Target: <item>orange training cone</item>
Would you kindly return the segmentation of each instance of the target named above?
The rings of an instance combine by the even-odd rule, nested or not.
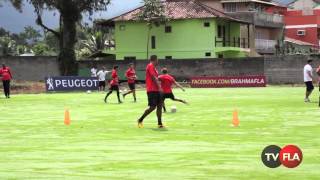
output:
[[[65,109],[64,120],[64,124],[66,125],[70,125],[71,121],[70,118],[70,114],[68,109]]]
[[[233,119],[232,123],[234,127],[238,127],[240,122],[239,123],[238,112],[237,110],[234,110],[233,115]]]

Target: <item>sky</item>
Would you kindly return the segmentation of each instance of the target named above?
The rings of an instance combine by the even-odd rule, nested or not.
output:
[[[25,27],[30,25],[38,29],[42,29],[35,24],[35,15],[33,6],[27,3],[24,5],[22,13],[18,12],[10,3],[2,3],[4,7],[0,7],[0,26],[12,32],[17,33],[23,31]],[[105,12],[98,12],[94,14],[92,18],[95,19],[105,18],[106,19],[119,15],[125,12],[135,8],[141,5],[141,0],[111,0],[111,4],[108,6],[108,10]],[[43,22],[47,25],[52,28],[58,27],[58,17],[55,12],[44,12],[43,17]],[[84,17],[84,21],[88,21],[88,17]]]

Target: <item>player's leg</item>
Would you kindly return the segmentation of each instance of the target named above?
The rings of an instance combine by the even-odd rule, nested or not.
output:
[[[107,97],[108,98],[110,94],[112,94],[113,91],[112,86],[109,90],[109,91],[106,95],[104,100],[106,104],[107,101]]]
[[[7,99],[7,94],[6,81],[4,80],[2,81],[3,85],[3,88],[5,96]]]
[[[136,90],[134,89],[132,93],[133,93],[134,101],[135,103],[137,101],[136,96]]]
[[[135,91],[136,87],[135,89],[135,83],[131,83],[133,84],[130,84],[130,89],[132,92],[134,100],[135,103],[136,101],[136,89]]]
[[[116,86],[117,97],[118,99],[118,103],[122,103],[122,100],[121,102],[120,97],[119,86]]]
[[[164,128],[163,124],[162,123],[162,116],[163,100],[163,94],[161,94],[160,92],[156,94],[157,111],[157,113],[156,111],[158,122],[158,127],[160,128]]]
[[[4,82],[4,90],[6,98],[9,98],[9,88],[10,90],[9,86],[9,82],[10,81],[6,80]]]
[[[164,98],[162,103],[163,109],[163,110],[166,114],[166,111],[167,113],[165,104],[165,100]]]
[[[98,91],[101,91],[101,87],[102,85],[100,80],[99,83]]]
[[[164,128],[163,124],[162,123],[162,109],[163,105],[160,97],[159,101],[160,100],[157,106],[157,112],[158,126],[160,128]]]
[[[152,112],[156,109],[156,106],[149,106],[144,112],[142,116],[138,119],[138,123],[141,123],[139,124],[143,123],[143,120]]]
[[[155,97],[155,92],[149,92],[147,93],[148,99],[148,107],[144,112],[142,116],[138,119],[138,127],[141,128],[143,127],[143,120],[152,112],[156,109],[157,103]]]
[[[314,88],[314,87],[311,81],[310,82],[306,82],[306,93],[305,102],[310,102],[309,96],[310,96]]]
[[[106,84],[105,80],[102,85],[102,91],[105,91]]]
[[[125,98],[125,96],[133,92],[131,91],[133,90],[129,90],[129,91],[123,94],[123,98]]]
[[[7,83],[7,97],[10,98],[10,80],[8,80]]]
[[[175,98],[175,99],[172,100],[175,101],[180,102],[186,104],[188,103],[184,100],[179,99]]]
[[[174,101],[179,102],[186,104],[188,103],[184,100],[178,99],[173,95],[175,94],[171,93],[167,95],[169,96],[168,97]]]
[[[133,93],[134,88],[134,84],[130,83],[128,83],[129,89],[131,89],[127,92],[123,94],[123,98],[125,98],[125,96],[131,93]]]

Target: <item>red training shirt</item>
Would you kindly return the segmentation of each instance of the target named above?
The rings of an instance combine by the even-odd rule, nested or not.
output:
[[[112,79],[110,83],[111,86],[114,86],[119,85],[119,81],[117,72],[114,68],[114,70],[112,70],[112,74],[111,75]]]
[[[135,71],[133,68],[129,68],[126,72],[126,78],[128,79],[128,83],[135,83],[136,72]]]
[[[7,80],[11,80],[12,76],[11,75],[10,68],[9,67],[5,67],[5,68],[0,69],[0,74],[2,75],[2,79],[3,81]]]
[[[147,92],[159,92],[159,89],[157,83],[152,80],[152,76],[156,77],[157,79],[158,75],[158,72],[154,65],[151,63],[149,63],[146,68],[146,88]]]
[[[174,84],[175,80],[173,77],[168,74],[163,74],[165,75],[161,75],[157,78],[161,81],[161,87],[163,91],[163,93],[172,93],[172,85]]]

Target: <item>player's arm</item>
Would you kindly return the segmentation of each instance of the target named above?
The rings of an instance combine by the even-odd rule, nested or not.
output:
[[[183,91],[185,91],[185,90],[178,82],[174,81],[174,84],[178,87]]]
[[[11,79],[13,79],[13,77],[11,73],[11,71],[12,70],[8,69],[9,74]]]
[[[312,71],[310,70],[306,72],[308,73],[306,74],[308,74],[310,78],[313,78]]]
[[[158,78],[154,75],[152,75],[152,80],[157,86],[161,91],[161,89],[160,82]]]
[[[149,69],[151,68],[147,69],[147,73],[150,74],[151,78],[153,83],[157,85],[157,86],[161,91],[161,88],[159,80],[157,76],[156,75],[155,69]]]

